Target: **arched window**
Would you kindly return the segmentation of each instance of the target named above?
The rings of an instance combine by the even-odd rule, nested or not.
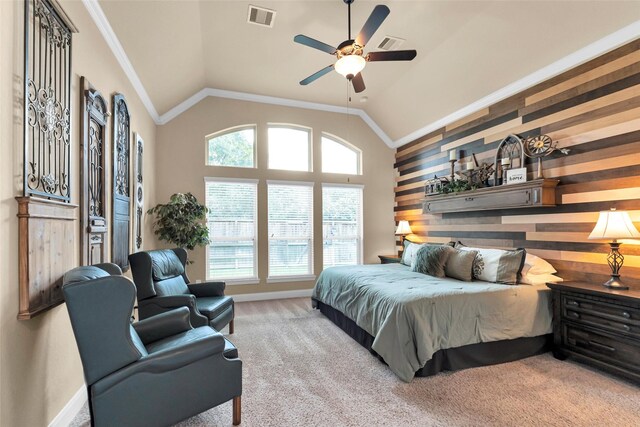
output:
[[[350,144],[332,135],[323,133],[321,140],[322,160],[322,173],[337,173],[354,175],[358,175],[362,173],[361,168],[361,151]]]
[[[218,166],[252,168],[256,167],[255,155],[256,139],[256,125],[245,125],[223,130],[206,137],[207,143],[207,165]]]
[[[293,125],[268,124],[268,169],[274,169],[300,171],[311,171],[311,129]]]

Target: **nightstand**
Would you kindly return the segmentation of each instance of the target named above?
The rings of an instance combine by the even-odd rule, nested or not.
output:
[[[379,258],[381,262],[381,264],[400,263],[401,259],[401,258],[396,255],[378,255]]]
[[[640,290],[632,288],[624,291],[607,289],[600,284],[581,282],[547,283],[552,292],[553,298],[553,314],[554,356],[561,360],[569,357],[640,383]]]

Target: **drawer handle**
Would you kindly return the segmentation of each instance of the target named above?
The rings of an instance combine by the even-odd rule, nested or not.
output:
[[[577,319],[579,319],[580,318],[580,314],[576,312],[570,311],[569,310],[568,314]]]
[[[579,307],[579,305],[580,305],[578,301],[570,300],[566,302],[568,303],[567,304],[572,306]]]
[[[623,328],[624,330],[628,332],[631,330],[630,326],[625,324],[624,323]]]
[[[475,199],[472,197],[467,197],[466,196],[465,201],[472,201]]]
[[[628,319],[632,318],[631,317],[631,314],[629,312],[625,311],[623,311],[622,314],[622,316]]]
[[[598,348],[609,351],[610,352],[615,352],[616,350],[615,348],[607,345],[602,344],[596,341],[590,341],[592,340],[588,341],[589,345],[591,345]]]

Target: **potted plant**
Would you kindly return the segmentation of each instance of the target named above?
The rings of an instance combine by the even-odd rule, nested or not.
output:
[[[160,240],[169,242],[177,246],[192,250],[199,246],[205,246],[209,244],[209,233],[208,228],[205,222],[208,209],[199,203],[195,196],[190,193],[176,193],[171,196],[168,204],[159,204],[146,212],[151,215],[155,215],[155,220],[153,224],[154,233]]]

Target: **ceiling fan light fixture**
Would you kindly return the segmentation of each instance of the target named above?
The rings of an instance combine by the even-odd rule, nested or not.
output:
[[[335,64],[334,69],[340,74],[349,79],[355,76],[361,71],[363,70],[366,64],[366,60],[362,56],[358,55],[345,55],[340,58]]]

